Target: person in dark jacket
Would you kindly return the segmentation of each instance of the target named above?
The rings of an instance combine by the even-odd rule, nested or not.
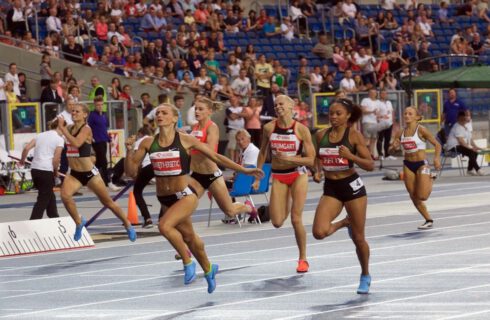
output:
[[[44,108],[45,116],[45,121],[47,122],[55,118],[58,113],[58,104],[64,103],[62,99],[57,92],[57,88],[58,84],[57,80],[53,78],[50,82],[50,85],[43,89],[41,93],[40,102]],[[43,105],[48,102],[50,104]]]

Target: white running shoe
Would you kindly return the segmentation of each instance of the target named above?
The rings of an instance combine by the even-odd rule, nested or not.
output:
[[[393,156],[389,155],[391,156],[386,157],[386,160],[397,160],[397,158]]]
[[[111,191],[116,192],[120,191],[123,188],[118,186],[117,186],[111,182],[108,185],[108,187]]]
[[[418,227],[418,229],[422,230],[431,229],[433,228],[433,221],[431,220],[426,220],[423,224]]]
[[[476,170],[468,170],[467,173],[467,175],[472,176],[476,176],[477,174],[478,173],[474,171]]]
[[[485,173],[484,171],[480,169],[481,170],[476,171],[476,175],[481,176],[485,176],[486,175],[486,171]]]

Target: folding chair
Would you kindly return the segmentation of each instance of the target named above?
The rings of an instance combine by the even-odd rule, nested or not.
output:
[[[250,194],[252,189],[252,185],[254,181],[254,177],[252,176],[246,175],[242,173],[237,173],[234,180],[232,188],[229,194],[232,197],[245,197],[251,200]],[[210,200],[210,205],[208,215],[208,227],[210,226],[212,206],[213,206],[213,198],[211,195]],[[236,218],[241,228],[241,222],[237,215]]]
[[[462,161],[463,156],[462,154],[456,151],[449,150],[445,150],[443,146],[442,156],[441,167],[441,169],[439,173],[439,177],[441,177],[447,158],[456,158],[458,163],[458,169],[461,176],[465,176],[465,174],[463,164],[463,159]]]
[[[269,163],[265,163],[262,168],[264,175],[260,182],[259,187],[257,190],[252,189],[250,194],[252,195],[256,195],[263,194],[265,197],[267,203],[269,203],[268,197],[267,192],[268,194],[270,184],[269,183],[270,178],[271,174],[271,164]],[[252,199],[250,197],[250,200],[255,207],[255,205]]]

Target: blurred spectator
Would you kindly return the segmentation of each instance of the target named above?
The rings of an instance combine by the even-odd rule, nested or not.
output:
[[[147,9],[146,0],[140,0],[140,1],[136,3],[135,8],[136,6],[136,14],[138,17],[142,17],[146,14],[148,10]]]
[[[239,77],[233,80],[231,87],[232,88],[235,95],[241,99],[241,103],[246,105],[249,99],[252,95],[252,88],[250,79],[247,76],[247,70],[242,68],[239,73]]]
[[[20,102],[27,102],[30,100],[28,96],[27,95],[27,86],[26,77],[25,73],[20,72],[18,75],[19,79],[19,86],[20,94],[19,98]]]
[[[353,2],[353,0],[347,0],[343,2],[342,2],[341,6],[343,15],[348,18],[353,20],[356,16],[357,10],[357,8]]]
[[[6,81],[5,82],[4,91],[5,93],[7,104],[11,104],[20,102],[17,95],[14,91],[14,83],[10,80]]]
[[[353,79],[355,86],[355,91],[358,92],[362,92],[366,91],[370,88],[372,88],[371,84],[369,87],[366,85],[364,83],[360,74],[355,74]]]
[[[238,130],[244,129],[245,125],[243,107],[240,106],[237,98],[233,95],[229,99],[229,104],[226,110],[226,115],[227,125],[226,123],[228,139],[227,151],[229,158],[234,161],[238,160],[236,152],[236,141],[235,137]]]
[[[107,149],[110,139],[108,132],[109,122],[103,110],[105,99],[101,96],[96,96],[94,100],[94,110],[90,112],[87,121],[87,123],[92,130],[93,137],[92,147],[95,153],[95,165],[99,171],[102,178],[107,187],[109,180],[107,168],[108,164],[107,157]]]
[[[149,94],[145,92],[146,93],[141,94],[140,99],[141,97],[142,104],[141,108],[142,108],[143,117],[145,117],[154,109],[154,105],[151,103],[151,99]]]
[[[95,45],[91,45],[88,47],[87,54],[86,52],[83,56],[83,64],[90,66],[95,66],[97,63],[99,59],[96,49]]]
[[[110,99],[113,100],[119,100],[122,92],[122,89],[120,81],[118,77],[114,77],[111,81],[111,85],[107,90],[110,95]]]
[[[12,35],[22,37],[27,30],[26,27],[26,18],[24,13],[24,9],[20,0],[14,0],[11,9],[7,12],[6,21],[7,25],[7,29],[11,32]]]
[[[348,70],[349,65],[349,61],[346,57],[344,51],[337,45],[333,47],[333,55],[332,53],[333,64],[336,65],[339,71],[342,72],[346,71],[347,68]]]
[[[243,166],[252,166],[257,167],[257,161],[260,150],[256,146],[260,144],[256,144],[254,141],[254,137],[250,134],[249,130],[240,129],[236,133],[235,137],[236,141],[236,146],[237,144],[239,150],[239,154],[237,163]]]
[[[320,91],[323,92],[335,92],[339,89],[338,88],[335,83],[334,78],[334,74],[332,73],[328,73],[323,82],[321,85]]]
[[[257,95],[266,96],[271,88],[271,78],[273,74],[273,70],[272,66],[267,62],[264,54],[260,54],[257,62],[255,66],[255,76],[257,80]]]
[[[219,61],[215,60],[215,54],[214,50],[209,50],[207,57],[207,59],[204,64],[206,69],[207,69],[207,74],[211,79],[213,83],[214,84],[218,83],[217,82],[218,77],[221,73]]]
[[[274,83],[278,85],[281,91],[284,91],[286,88],[287,90],[287,85],[286,80],[283,73],[283,69],[281,65],[279,63],[274,69],[274,74],[273,74],[271,79],[271,83]]]
[[[57,17],[57,11],[56,7],[53,7],[49,9],[49,16],[46,20],[46,28],[49,34],[53,32],[58,33],[58,34],[62,32],[62,24],[61,19]]]
[[[419,62],[417,66],[418,71],[425,72],[430,72],[432,69],[432,62],[429,58],[432,56],[428,49],[429,48],[429,44],[427,41],[423,41],[420,46],[420,48],[418,52],[417,53],[418,60],[420,60],[427,59]]]
[[[196,21],[193,15],[193,12],[189,9],[185,11],[184,23],[188,25],[193,25]],[[211,26],[211,30],[217,30],[212,27]],[[214,12],[215,16],[217,16],[216,13],[215,14]],[[217,22],[217,17],[216,20]]]
[[[117,23],[121,23],[123,19],[122,19],[124,14],[123,9],[121,6],[119,1],[112,1],[112,7],[110,13],[110,18],[112,22]]]
[[[374,64],[376,63],[376,59],[371,55],[367,53],[365,48],[361,48],[358,55],[356,57],[356,64],[360,67],[361,71],[362,79],[365,85],[372,87],[376,84],[376,79],[374,71]]]
[[[350,70],[346,70],[344,74],[344,78],[340,81],[340,85],[339,88],[347,93],[352,93],[357,91],[355,83],[353,79],[352,78],[352,71]]]
[[[233,95],[233,90],[230,85],[226,76],[220,76],[219,79],[218,83],[213,86],[213,89],[211,95],[211,100],[228,100],[231,95]]]
[[[243,116],[245,120],[245,127],[251,137],[252,142],[257,145],[259,145],[261,140],[261,128],[260,115],[262,108],[256,98],[252,97],[249,100],[247,105],[243,109]]]
[[[155,11],[163,10],[163,6],[162,4],[163,2],[159,0],[153,0],[153,1],[150,6],[150,10],[151,9],[153,8]]]
[[[422,16],[418,24],[420,27],[424,36],[427,38],[430,37],[430,38],[434,37],[434,33],[432,31],[431,25],[428,20],[427,17],[423,16]]]
[[[165,17],[165,14],[163,10],[159,10],[157,11],[156,12],[156,16],[152,18],[154,18],[154,28],[156,28],[156,30],[154,30],[159,32],[163,30],[167,27],[168,23]]]
[[[224,21],[225,22],[226,30],[227,32],[231,33],[235,33],[239,31],[239,27],[241,23],[241,22],[237,17],[235,13],[231,10],[227,10],[227,15]]]
[[[490,22],[490,19],[488,15],[488,0],[480,0],[478,4],[475,9],[476,13],[477,16],[481,19],[487,21],[485,22]]]
[[[194,16],[196,23],[201,24],[206,24],[208,18],[210,14],[206,9],[206,6],[204,2],[201,2],[196,10],[195,9]]]
[[[134,105],[134,100],[132,96],[132,89],[130,85],[125,85],[124,84],[123,89],[119,96],[119,99],[127,102],[127,108],[128,110],[132,108]]]
[[[247,25],[246,32],[256,30],[258,26],[258,19],[256,15],[256,11],[254,10],[250,10],[248,16],[247,21]]]
[[[383,89],[391,91],[392,90],[397,90],[398,88],[398,81],[393,75],[391,72],[387,72],[386,75],[380,83],[380,88]]]
[[[245,58],[249,58],[253,61],[256,61],[257,58],[254,46],[252,45],[254,44],[248,44],[247,46],[244,54]]]
[[[315,66],[312,73],[310,75],[309,82],[310,80],[312,90],[315,92],[316,92],[320,91],[320,87],[323,82],[323,78],[321,74],[321,69],[319,66]]]
[[[457,97],[457,93],[455,89],[450,89],[448,93],[448,100],[445,101],[443,107],[443,112],[440,121],[444,123],[444,127],[446,134],[450,134],[449,133],[451,129],[458,119],[458,113],[463,110],[469,118],[470,116],[470,112],[466,105]]]
[[[272,120],[276,118],[275,107],[275,100],[277,96],[281,94],[280,88],[277,84],[273,83],[271,86],[270,93],[269,93],[265,96],[262,109],[260,115],[260,120],[265,124]]]
[[[320,35],[319,38],[319,42],[313,47],[312,52],[316,55],[324,59],[328,59],[329,60],[333,58],[333,45],[328,43],[328,40],[327,35]]]
[[[477,146],[472,138],[472,134],[469,128],[469,118],[465,111],[459,111],[457,115],[457,121],[451,129],[448,136],[447,142],[445,148],[450,151],[455,151],[469,158],[468,164],[468,168],[467,175],[478,175],[482,176],[486,174],[480,168],[477,162],[478,152],[483,149]]]
[[[453,23],[454,21],[454,19],[450,19],[449,17],[448,10],[448,3],[445,1],[441,1],[440,4],[440,8],[438,11],[438,17],[440,22],[443,23]]]
[[[133,17],[137,16],[138,10],[137,12],[137,8],[135,4],[135,0],[128,0],[128,1],[124,7],[124,10],[126,17]]]
[[[83,60],[83,49],[81,45],[75,42],[75,38],[73,35],[69,35],[67,38],[68,43],[62,47],[62,50],[64,54],[64,59],[65,59],[72,62],[81,64]]]
[[[16,96],[20,96],[19,81],[18,75],[17,72],[17,66],[15,63],[11,63],[10,65],[9,63],[9,71],[5,74],[4,78],[5,84],[9,81],[11,81],[13,85],[13,92],[14,92]]]
[[[41,93],[40,99],[41,107],[46,103],[51,103],[44,106],[45,118],[46,122],[51,120],[57,116],[58,112],[58,104],[62,104],[62,97],[59,95],[57,90],[58,82],[54,77],[50,82],[50,85],[44,88]]]
[[[396,0],[381,0],[381,7],[382,9],[387,11],[391,11],[395,9],[399,10],[400,8],[400,7],[396,2]]]
[[[41,82],[40,80],[41,89],[43,89],[49,85],[54,74],[54,73],[51,68],[51,64],[50,57],[48,54],[44,54],[41,61],[40,68]]]
[[[102,41],[107,41],[108,39],[108,25],[106,21],[106,17],[102,15],[99,18],[95,23],[95,32],[98,39]]]
[[[77,85],[73,85],[68,88],[68,95],[67,100],[71,100],[74,102],[79,102],[81,98],[81,93],[80,89]]]
[[[482,53],[483,49],[483,44],[480,39],[480,35],[478,34],[474,34],[471,43],[469,44],[473,52],[473,54],[479,55]]]
[[[234,54],[230,54],[228,60],[227,71],[232,81],[239,76],[240,71],[242,67],[240,62],[239,62]]]
[[[102,85],[101,86],[100,81],[97,76],[93,76],[91,79],[91,83],[92,87],[91,91],[89,93],[88,98],[91,102],[92,101],[96,98],[95,97],[101,96],[104,102],[104,104],[102,110],[103,112],[107,112],[107,104],[105,103],[107,100],[107,96],[106,91]],[[93,104],[89,104],[89,108],[91,112],[95,109],[94,108]]]
[[[374,159],[374,153],[378,132],[377,115],[379,112],[379,104],[380,102],[377,98],[377,93],[376,89],[369,89],[369,96],[365,98],[361,101],[362,117],[362,132],[365,139],[365,143],[369,150]]]
[[[200,91],[204,89],[204,86],[206,82],[210,82],[212,83],[211,79],[207,74],[207,72],[205,68],[201,68],[199,72],[199,74],[194,80],[192,86],[198,89],[198,91]]]
[[[280,33],[276,31],[276,18],[273,16],[269,16],[267,21],[263,26],[263,31],[265,36],[268,37],[273,37],[279,34],[281,34]]]
[[[378,111],[377,115],[378,127],[378,136],[376,145],[378,154],[381,160],[387,159],[388,160],[396,160],[396,158],[390,155],[388,151],[389,149],[392,133],[394,117],[393,107],[390,100],[388,100],[388,92],[384,89],[380,91],[380,98],[378,101]]]
[[[294,39],[294,27],[291,21],[290,17],[286,16],[284,17],[283,18],[283,22],[280,26],[280,30],[282,35],[286,40],[290,41]]]

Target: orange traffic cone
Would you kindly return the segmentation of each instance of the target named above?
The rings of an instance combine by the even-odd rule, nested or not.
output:
[[[128,212],[127,217],[129,221],[132,225],[139,225],[138,212],[134,195],[132,191],[129,193],[128,204]]]

